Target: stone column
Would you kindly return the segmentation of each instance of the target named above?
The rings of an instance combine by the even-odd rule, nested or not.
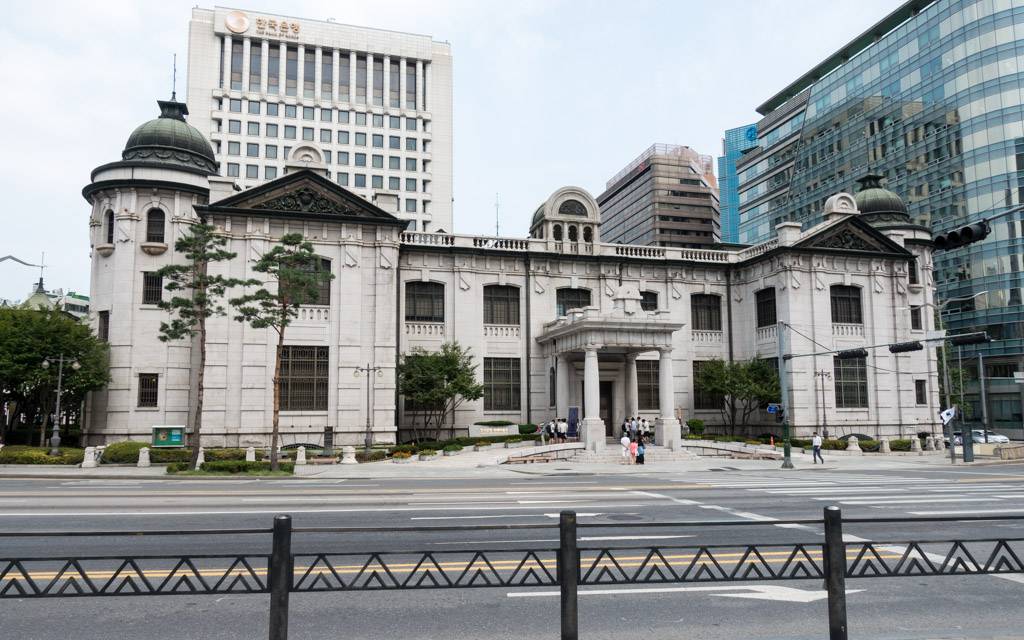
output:
[[[278,71],[279,79],[278,78],[279,95],[286,96],[287,94],[286,84],[287,80],[287,45],[284,43],[279,43],[279,67]]]
[[[349,53],[350,62],[349,67],[350,78],[349,81],[349,95],[348,100],[351,104],[355,104],[357,91],[356,85],[357,79],[357,53],[353,51]]]
[[[417,59],[416,64],[416,110],[421,111],[425,110],[425,106],[423,102],[423,83],[424,71],[423,62]]]
[[[399,62],[399,108],[405,110],[406,79],[407,68],[406,65],[407,63],[406,58],[402,57]]]
[[[639,412],[638,403],[638,383],[636,362],[637,358],[637,354],[627,354],[625,358],[625,416],[637,416]]]
[[[567,354],[557,356],[556,367],[556,409],[557,417],[568,418],[569,397],[570,393],[569,376],[569,372],[570,362]]]
[[[315,71],[314,76],[315,80],[314,85],[314,98],[318,100],[322,99],[321,91],[322,83],[322,73],[323,69],[322,60],[323,53],[321,47],[315,47],[314,66]],[[331,96],[327,96],[328,100]]]
[[[244,38],[243,41],[242,64],[242,87],[243,91],[249,91],[250,60],[251,50],[251,40],[248,38]]]
[[[340,51],[335,48],[332,53],[332,93],[331,100],[335,103],[339,101],[340,81]]]
[[[269,94],[269,85],[268,81],[269,73],[269,41],[263,40],[260,45],[261,47],[261,82],[260,91],[264,94]]]
[[[680,437],[680,424],[674,413],[674,379],[672,363],[672,347],[661,347],[659,351],[659,403],[660,415],[655,424],[655,437],[657,445],[674,449],[678,448]]]
[[[424,74],[422,91],[423,103],[423,111],[430,111],[428,104],[430,93],[428,92],[433,90],[433,81],[432,64],[428,63],[424,65]],[[430,90],[426,89],[428,85],[432,88]]]
[[[383,59],[383,106],[386,108],[390,108],[390,85],[391,81],[390,72],[390,56],[385,55]]]
[[[297,68],[296,97],[300,102],[304,97],[304,86],[305,76],[304,72],[305,46],[300,44],[297,51]],[[298,115],[301,120],[301,111]],[[301,125],[299,128],[301,134]]]
[[[223,91],[229,91],[231,86],[230,82],[231,72],[231,61],[232,39],[230,36],[224,36],[223,41],[223,64],[222,62],[223,72],[221,82]]]
[[[374,106],[374,84],[375,80],[374,75],[374,57],[372,53],[367,53],[366,56],[367,80],[366,95],[366,104],[371,107]],[[371,119],[369,116],[367,120]]]
[[[600,345],[588,344],[585,348],[584,391],[584,418],[581,425],[582,439],[588,451],[599,452],[604,451],[605,441],[605,425],[600,416],[600,389],[598,355]]]

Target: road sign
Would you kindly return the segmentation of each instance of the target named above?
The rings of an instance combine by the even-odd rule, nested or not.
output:
[[[770,403],[767,407],[767,412],[770,414],[778,414],[780,407],[780,405],[776,403]]]

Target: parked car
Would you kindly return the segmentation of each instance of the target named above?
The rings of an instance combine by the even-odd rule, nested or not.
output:
[[[991,431],[987,431],[987,443],[1005,444],[1010,442],[1009,438],[1003,435],[995,433]],[[982,443],[986,442],[986,432],[983,430],[972,430],[972,440],[976,443]]]

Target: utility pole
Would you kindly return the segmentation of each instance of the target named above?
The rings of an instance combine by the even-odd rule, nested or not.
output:
[[[364,453],[369,454],[372,448],[372,391],[374,387],[374,377],[383,377],[383,367],[379,366],[372,366],[370,362],[364,367],[356,367],[354,370],[354,376],[358,377],[363,374],[367,376],[366,419],[364,443]]]
[[[814,375],[820,379],[820,391],[822,415],[822,436],[825,440],[828,438],[827,417],[827,412],[825,404],[825,380],[832,377],[830,371],[823,369],[819,371],[816,371]]]
[[[784,459],[782,469],[794,469],[791,454],[790,429],[790,409],[788,402],[787,377],[785,371],[786,362],[785,355],[785,332],[786,326],[784,322],[778,320],[777,325],[778,367],[781,402],[784,449]]]

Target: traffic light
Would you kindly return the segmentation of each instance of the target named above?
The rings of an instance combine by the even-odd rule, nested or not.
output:
[[[991,338],[984,332],[974,332],[965,334],[949,336],[948,337],[949,342],[955,346],[962,346],[986,343],[990,342]]]
[[[848,359],[865,358],[869,355],[866,349],[852,349],[840,351],[833,356],[838,359]]]
[[[987,222],[981,221],[934,237],[935,251],[950,250],[955,249],[981,240],[988,236],[991,230]]]
[[[914,341],[912,342],[898,343],[889,345],[888,348],[891,353],[903,353],[923,350],[923,346],[920,342]]]

